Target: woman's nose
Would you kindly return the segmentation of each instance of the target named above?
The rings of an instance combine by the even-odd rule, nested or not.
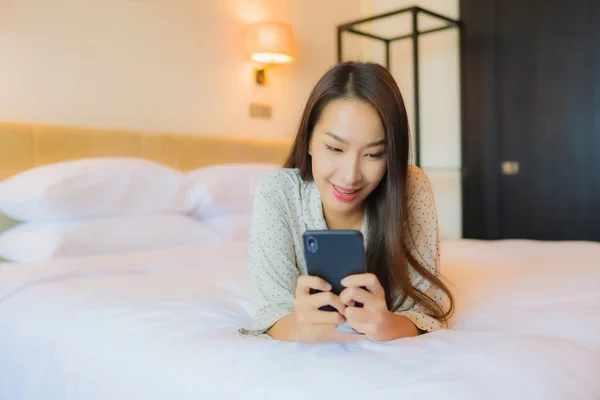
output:
[[[344,185],[348,186],[352,186],[356,183],[362,180],[361,166],[359,158],[353,156],[349,156],[345,165],[344,166],[345,171],[342,175],[345,181]]]

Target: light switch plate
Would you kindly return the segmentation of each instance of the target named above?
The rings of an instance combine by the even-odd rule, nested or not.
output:
[[[249,108],[249,114],[251,118],[256,118],[271,119],[272,117],[272,108],[269,104],[250,103]]]

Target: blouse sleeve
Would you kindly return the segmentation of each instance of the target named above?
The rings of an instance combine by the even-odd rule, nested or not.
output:
[[[420,169],[413,166],[409,172],[408,187],[408,197],[407,209],[408,215],[406,231],[408,247],[414,259],[418,261],[439,278],[440,259],[439,254],[439,227],[435,200],[431,184],[426,174]],[[408,299],[397,313],[406,317],[420,330],[429,332],[441,329],[445,327],[443,323],[431,315],[426,308],[414,303],[413,299]],[[445,294],[442,290],[425,279],[409,265],[409,271],[411,282],[414,288],[427,295],[444,309],[444,302]]]
[[[253,215],[249,243],[249,263],[252,294],[256,309],[254,326],[248,331],[242,330],[242,333],[262,334],[283,317],[292,313],[296,283],[300,274],[296,264],[293,236],[289,220],[286,216],[287,207],[282,198],[283,192],[279,180],[284,178],[271,175],[266,177],[261,180],[255,193]]]

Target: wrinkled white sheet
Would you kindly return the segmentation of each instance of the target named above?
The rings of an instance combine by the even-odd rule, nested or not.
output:
[[[247,244],[242,242],[226,245],[67,260],[36,266],[0,267],[0,399],[71,400],[258,399],[445,399],[600,399],[600,243],[543,243],[524,241],[482,242],[462,240],[442,243],[443,271],[455,290],[458,308],[450,329],[387,343],[369,343],[307,345],[239,336],[236,329],[250,324],[252,307],[247,276]]]

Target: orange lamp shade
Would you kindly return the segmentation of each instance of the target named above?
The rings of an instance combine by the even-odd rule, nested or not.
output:
[[[246,49],[253,61],[266,64],[271,64],[288,63],[293,61],[295,53],[294,37],[292,27],[286,24],[273,22],[262,22],[251,24],[246,31]]]

